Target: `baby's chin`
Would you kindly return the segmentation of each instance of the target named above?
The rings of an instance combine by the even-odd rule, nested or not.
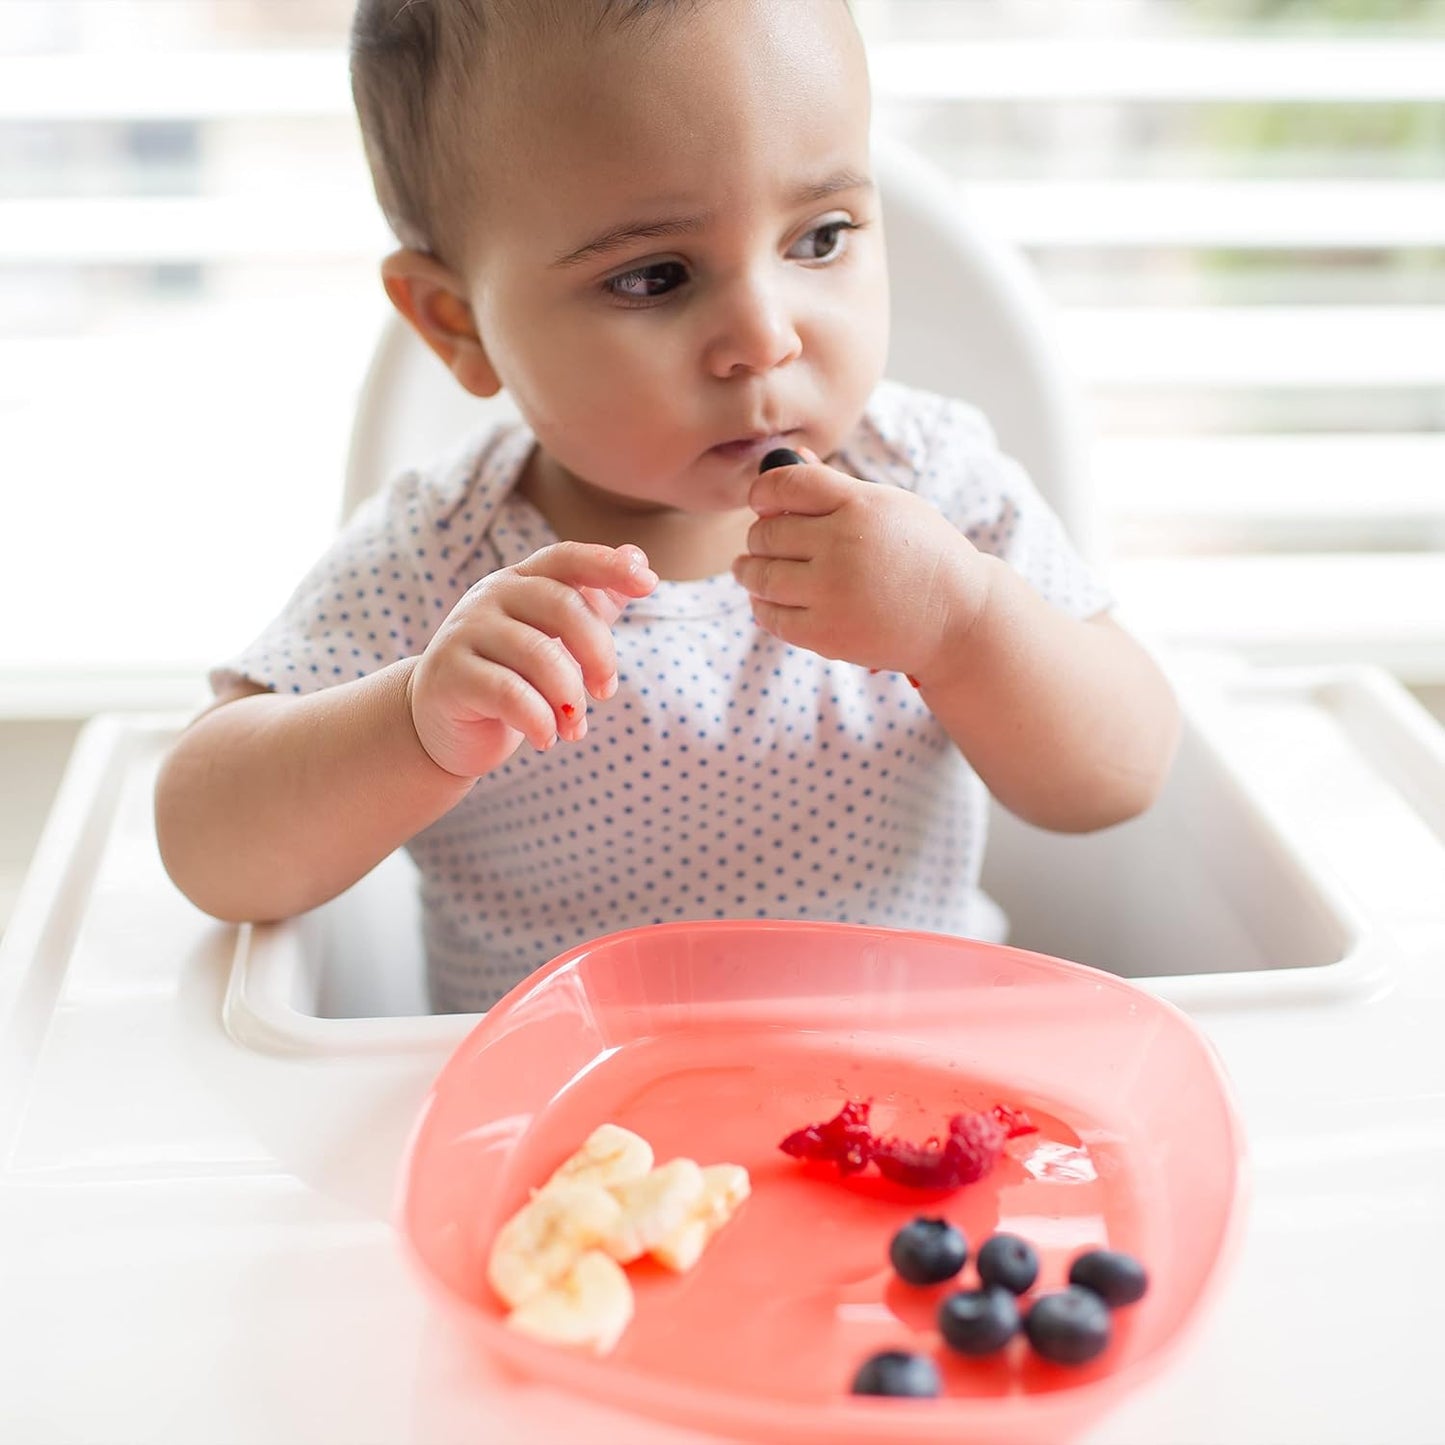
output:
[[[572,476],[572,484],[587,496],[593,506],[640,519],[682,514],[722,514],[746,508],[752,479],[757,469],[742,461],[728,464],[695,464],[678,474],[639,481],[636,476],[609,478],[601,484]]]

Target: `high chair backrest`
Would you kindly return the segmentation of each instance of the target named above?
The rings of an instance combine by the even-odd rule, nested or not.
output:
[[[1077,398],[1052,334],[1050,304],[1025,260],[973,213],[952,182],[904,146],[879,139],[874,146],[874,174],[884,215],[892,304],[892,340],[887,375],[899,381],[970,401],[988,416],[1005,450],[1022,462],[1085,556],[1094,554],[1085,481],[1086,449]],[[351,437],[342,515],[402,470],[435,459],[477,428],[515,412],[505,395],[486,401],[468,394],[398,316],[392,314],[383,329],[363,384]]]

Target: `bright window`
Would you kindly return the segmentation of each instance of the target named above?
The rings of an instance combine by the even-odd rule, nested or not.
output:
[[[1033,261],[1059,308],[1061,344],[1085,388],[1096,433],[1095,482],[1119,592],[1129,610],[1165,640],[1243,647],[1257,657],[1357,657],[1387,662],[1415,682],[1445,679],[1445,2],[1420,0],[856,0],[872,52],[880,125],[934,157]],[[15,707],[191,700],[204,663],[247,640],[280,603],[335,524],[350,411],[385,304],[374,269],[389,240],[374,206],[350,109],[344,50],[351,0],[9,0],[0,9],[0,454],[6,522],[0,536],[0,688]]]

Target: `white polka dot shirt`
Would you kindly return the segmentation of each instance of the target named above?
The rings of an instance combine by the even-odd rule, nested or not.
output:
[[[408,846],[420,870],[431,998],[437,1010],[483,1010],[559,951],[614,929],[680,919],[755,917],[839,920],[975,936],[1000,936],[998,912],[978,889],[988,799],[980,782],[905,678],[825,659],[772,638],[753,622],[746,594],[728,574],[699,581],[661,582],[651,596],[631,602],[615,626],[619,687],[612,700],[591,706],[586,737],[539,754],[526,744]],[[517,562],[556,539],[541,515],[513,489],[534,442],[525,426],[509,423],[475,440],[435,469],[407,472],[360,510],[257,641],[212,674],[213,687],[240,676],[282,692],[304,693],[359,677],[421,651],[463,592],[483,574]],[[1021,468],[1001,453],[980,413],[966,405],[885,381],[838,459],[847,473],[922,494],[982,549],[1004,558],[1052,604],[1086,618],[1110,603]]]

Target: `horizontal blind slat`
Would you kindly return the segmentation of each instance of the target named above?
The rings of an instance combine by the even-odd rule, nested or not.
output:
[[[1445,183],[1429,182],[961,182],[959,194],[992,230],[1025,249],[1070,247],[1281,248],[1330,249],[1445,247]],[[258,201],[255,196],[164,197],[52,197],[0,200],[0,263],[97,263],[309,258],[368,254],[391,240],[369,190],[357,186],[320,194],[313,185],[304,195]]]
[[[1261,554],[1242,556],[1142,558],[1119,561],[1111,571],[1111,582],[1127,619],[1149,635],[1176,645],[1222,647],[1261,661],[1345,660],[1371,662],[1390,668],[1408,681],[1442,682],[1445,669],[1445,552],[1388,553]]]
[[[1112,181],[962,182],[959,191],[990,226],[1020,246],[1036,248],[1068,246],[1119,247],[1350,249],[1445,246],[1445,182],[1390,180],[1275,180],[1227,181],[1192,179],[1177,181]]]
[[[1445,525],[1445,434],[1281,434],[1251,435],[1214,433],[1188,436],[1112,437],[1098,441],[1092,449],[1092,472],[1099,495],[1114,515],[1154,519],[1211,517],[1237,520],[1307,518],[1372,522],[1416,519]]]
[[[1073,307],[1060,310],[1057,333],[1075,374],[1088,385],[1143,388],[1418,388],[1445,385],[1445,306],[1205,306]]]
[[[1189,38],[1158,40],[1116,36],[1094,39],[1008,39],[878,42],[869,51],[875,90],[882,99],[1038,101],[1099,100],[1184,102],[1255,101],[1404,102],[1445,100],[1445,42],[1436,39],[1388,40],[1369,39]]]
[[[1106,39],[1019,38],[954,41],[874,41],[869,62],[879,100],[1004,101],[1236,101],[1431,102],[1445,99],[1445,41],[1424,37],[1409,40],[1184,38],[1167,40],[1114,37]],[[138,120],[268,116],[350,116],[351,110],[346,52],[339,49],[195,51],[0,56],[0,120]]]
[[[352,110],[346,53],[340,49],[141,52],[121,55],[91,53],[0,57],[0,121],[115,121],[208,120],[223,118],[289,118],[349,116]]]
[[[349,191],[321,194],[313,186],[304,197],[269,198],[58,198],[0,201],[0,264],[135,264],[309,260],[377,255],[395,243],[372,197]]]

